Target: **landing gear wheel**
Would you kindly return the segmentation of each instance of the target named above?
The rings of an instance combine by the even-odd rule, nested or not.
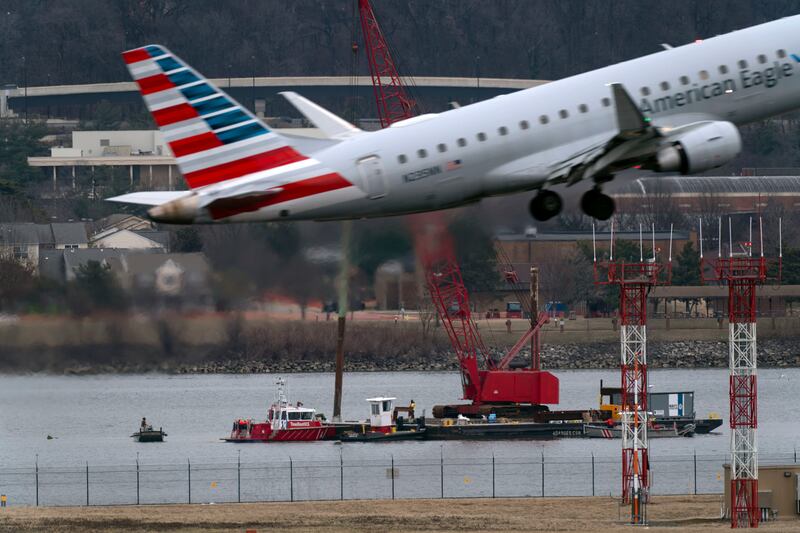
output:
[[[581,200],[581,206],[584,213],[598,220],[608,220],[614,214],[615,208],[614,200],[609,196],[603,193],[598,189],[591,189],[584,194]]]
[[[543,221],[549,220],[560,213],[562,209],[563,203],[560,196],[554,192],[546,190],[542,190],[531,200],[529,208],[531,214],[536,220]]]

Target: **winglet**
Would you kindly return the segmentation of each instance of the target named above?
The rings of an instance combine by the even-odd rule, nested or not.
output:
[[[309,120],[323,133],[329,138],[336,138],[340,139],[363,131],[333,113],[292,91],[285,91],[280,93],[301,113]]]
[[[621,133],[641,132],[650,126],[649,119],[645,118],[634,102],[631,97],[622,84],[618,83],[612,83],[611,85],[617,117],[618,127]]]

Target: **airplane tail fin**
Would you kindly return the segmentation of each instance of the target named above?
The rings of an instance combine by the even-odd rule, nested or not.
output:
[[[159,45],[149,45],[122,53],[131,76],[137,83],[146,104],[177,160],[177,164],[189,187],[193,189],[308,159],[244,107],[164,47]]]

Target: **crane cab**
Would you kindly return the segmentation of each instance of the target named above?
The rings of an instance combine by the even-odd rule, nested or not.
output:
[[[396,398],[392,397],[376,397],[366,399],[370,404],[370,422],[371,430],[379,432],[388,433],[392,432],[394,425],[393,416],[394,408],[393,403]]]

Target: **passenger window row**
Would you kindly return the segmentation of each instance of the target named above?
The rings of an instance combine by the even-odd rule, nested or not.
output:
[[[539,116],[540,125],[546,125],[551,121],[547,113]],[[704,81],[710,78],[709,72],[701,69],[698,73],[699,79]],[[663,91],[669,91],[671,87],[670,83],[666,81],[661,81],[658,87]],[[579,113],[583,114],[588,113],[590,107],[586,104],[580,104],[577,108]],[[562,119],[566,119],[570,116],[568,109],[560,109],[557,115]],[[531,127],[527,120],[519,121],[519,130],[527,130]],[[484,142],[489,138],[485,132],[479,132],[475,138],[480,142]],[[498,128],[498,136],[507,136],[509,132],[508,127],[502,126]],[[685,75],[679,78],[680,84],[684,86],[689,85],[691,81],[689,77]],[[605,97],[601,99],[601,107],[611,107],[611,98]],[[457,147],[467,147],[467,139],[462,137],[456,140]],[[787,58],[787,52],[783,49],[778,49],[775,55],[780,59]],[[769,61],[766,55],[761,54],[756,57],[759,64],[765,64]],[[649,87],[644,86],[639,89],[642,96],[648,96],[652,93]],[[727,65],[719,65],[718,72],[723,75],[730,73]],[[436,146],[439,153],[445,153],[448,149],[447,144],[441,143]],[[421,159],[427,158],[428,154],[426,149],[418,149],[417,156]],[[396,157],[401,165],[408,162],[408,158],[405,154],[401,154]],[[740,59],[737,63],[739,69],[748,69],[748,62]]]
[[[710,76],[708,70],[700,70],[698,74],[699,79],[703,81],[708,80]],[[766,55],[760,53],[757,57],[758,63],[762,65],[770,61]],[[641,95],[645,97],[651,95],[651,89],[644,85],[640,90]],[[680,84],[685,86],[690,84],[691,81],[689,77],[684,75],[679,78]],[[719,65],[718,70],[720,74],[725,75],[730,72],[727,65]],[[662,81],[659,86],[662,91],[670,91],[670,83],[666,81]],[[776,50],[776,55],[779,59],[783,59],[787,57],[787,52],[783,49]],[[748,62],[743,59],[737,62],[737,66],[741,70],[748,68]]]
[[[523,131],[530,129],[530,122],[526,120],[521,120],[518,124],[519,129]],[[488,140],[488,135],[484,132],[479,132],[476,136],[477,142],[484,142]],[[507,136],[510,130],[505,126],[500,126],[497,131],[499,136]],[[586,104],[580,104],[577,108],[579,113],[584,114],[589,112],[589,106]],[[440,153],[446,153],[449,147],[444,143],[437,144],[437,151]],[[457,146],[462,148],[467,146],[467,139],[462,137],[456,140]],[[539,117],[540,124],[545,125],[549,123],[550,119],[548,115],[544,114]],[[397,155],[398,163],[403,164],[408,163],[408,157],[404,154]],[[602,107],[611,107],[611,98],[605,97],[601,99]],[[569,111],[565,109],[561,109],[558,113],[560,118],[565,119],[569,117]],[[417,156],[421,159],[427,158],[428,154],[424,148],[417,151]]]

